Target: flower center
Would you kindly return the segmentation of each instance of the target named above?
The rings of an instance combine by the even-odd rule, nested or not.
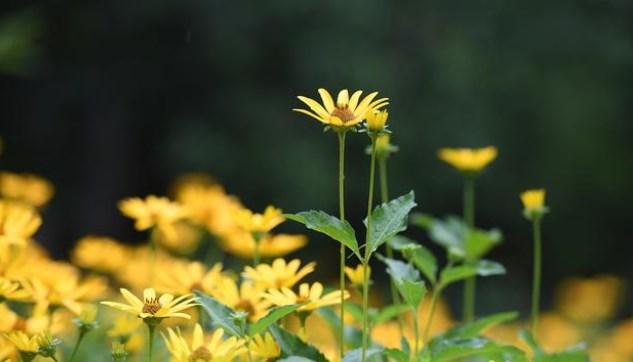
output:
[[[159,303],[158,298],[153,298],[149,299],[145,299],[142,311],[144,313],[148,313],[153,315],[157,313],[160,309],[161,308],[161,304]]]
[[[340,108],[336,107],[331,113],[331,116],[334,116],[339,118],[344,123],[346,123],[354,119],[355,117],[354,113],[347,108]]]
[[[194,362],[207,361],[211,361],[213,356],[211,352],[205,347],[201,346],[195,350],[191,355],[189,358],[189,361]]]
[[[255,313],[255,308],[252,303],[248,300],[242,299],[235,305],[234,309],[247,313],[249,316],[253,316]]]

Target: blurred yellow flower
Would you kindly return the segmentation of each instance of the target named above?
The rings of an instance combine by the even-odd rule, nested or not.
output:
[[[607,320],[613,317],[619,308],[621,304],[624,293],[624,283],[620,278],[610,275],[598,275],[590,278],[571,278],[563,281],[557,291],[556,296],[556,310],[563,315],[578,323],[589,324]]]
[[[23,202],[34,207],[40,207],[45,205],[52,197],[54,192],[54,188],[51,182],[39,176],[31,174],[21,174],[9,172],[0,172],[0,196],[7,199]]]
[[[193,331],[193,336],[191,344],[188,343],[181,333],[179,329],[174,330],[170,328],[167,329],[167,335],[162,334],[166,346],[171,356],[173,362],[231,362],[239,352],[243,342],[238,340],[236,337],[223,338],[224,332],[221,328],[216,329],[210,338],[206,342],[201,326],[196,324]]]
[[[524,213],[526,217],[531,218],[540,216],[545,213],[547,209],[544,204],[546,192],[545,189],[530,189],[532,190],[527,190],[521,193],[520,196],[524,209]]]
[[[358,264],[355,268],[347,267],[343,268],[345,273],[352,284],[358,286],[363,285],[364,281],[364,269],[362,264]],[[371,268],[368,267],[368,281],[371,277]]]
[[[263,258],[271,258],[284,256],[301,248],[307,244],[307,238],[303,235],[278,234],[278,235],[267,234],[259,240],[259,255]],[[251,259],[255,252],[256,244],[254,238],[250,233],[240,230],[235,231],[224,235],[219,239],[219,246],[228,253],[247,259]]]
[[[488,147],[476,149],[464,148],[443,148],[439,150],[438,155],[439,158],[460,171],[465,172],[478,172],[485,168],[485,167],[497,157],[497,149],[492,146],[488,146]]]
[[[4,201],[0,201],[0,244],[4,243],[21,246],[25,246],[43,222],[37,212],[32,207],[19,203]]]
[[[217,288],[210,294],[216,299],[227,306],[235,310],[245,312],[248,316],[250,321],[257,321],[266,314],[272,304],[263,298],[262,289],[255,287],[253,283],[249,281],[244,281],[239,285],[233,280],[229,278],[223,278]]]
[[[297,97],[311,109],[309,110],[296,108],[292,110],[309,116],[324,124],[335,127],[345,128],[354,126],[362,122],[368,113],[381,108],[388,104],[388,98],[373,99],[378,95],[378,92],[371,93],[361,100],[362,90],[355,91],[350,98],[348,89],[344,89],[339,92],[335,104],[331,94],[326,90],[321,87],[318,91],[322,101],[322,105],[310,98],[302,96]]]
[[[244,278],[253,282],[260,288],[264,289],[275,288],[292,287],[300,280],[308,274],[314,271],[316,263],[312,262],[307,264],[300,269],[301,262],[298,258],[286,263],[285,259],[279,258],[274,260],[272,264],[260,264],[255,267],[247,266],[242,274]]]
[[[152,195],[148,195],[145,199],[137,198],[131,198],[125,199],[119,202],[118,207],[123,214],[135,220],[135,228],[140,231],[146,230],[155,227],[168,239],[176,238],[177,234],[174,228],[174,224],[187,216],[185,210],[180,204],[171,201],[165,197],[159,197]]]
[[[71,310],[79,310],[81,303],[93,300],[102,296],[107,291],[107,281],[101,277],[92,276],[81,279],[76,275],[71,273],[67,273],[56,276],[44,276],[44,273],[53,271],[56,263],[50,262],[40,265],[43,269],[41,273],[35,277],[24,280],[23,285],[24,289],[28,292],[28,299],[36,303],[57,307],[58,306],[64,306]]]
[[[154,236],[157,243],[175,254],[184,255],[190,254],[197,249],[202,236],[201,231],[197,226],[187,221],[178,221],[173,224],[171,230],[173,230],[174,234],[166,234],[159,228]]]
[[[22,288],[20,283],[16,282],[0,277],[0,304],[6,300],[22,300],[26,299],[29,295],[28,291]]]
[[[388,119],[389,113],[385,110],[380,111],[376,109],[368,112],[366,116],[366,120],[369,131],[374,132],[378,132],[384,129]]]
[[[119,337],[125,340],[131,335],[141,326],[142,322],[140,318],[132,316],[125,314],[120,314],[114,318],[113,326],[107,331],[107,335],[111,337]]]
[[[177,260],[172,262],[167,268],[158,269],[157,274],[157,290],[179,295],[190,293],[198,289],[210,294],[214,290],[219,287],[220,279],[224,277],[222,274],[222,264],[216,264],[210,269],[200,262],[190,262]]]
[[[326,306],[341,304],[341,290],[333,291],[324,295],[323,293],[324,289],[321,283],[317,282],[311,285],[307,283],[302,283],[299,287],[299,293],[297,294],[289,288],[270,289],[262,296],[276,306],[281,306],[295,304],[304,304],[296,310],[308,312]],[[344,290],[344,299],[349,298],[349,293]]]
[[[267,360],[273,360],[280,356],[281,352],[280,348],[270,333],[266,333],[265,335],[255,335],[249,344],[250,350],[255,356]]]
[[[131,248],[118,242],[112,238],[100,236],[87,236],[80,239],[72,251],[71,258],[74,264],[83,268],[90,269],[105,273],[112,273],[117,271],[127,263],[130,259],[132,252]]]
[[[120,292],[128,304],[108,301],[100,302],[103,304],[126,312],[137,316],[142,319],[161,319],[174,317],[190,319],[190,315],[182,312],[185,310],[197,304],[194,298],[189,295],[184,295],[174,299],[173,295],[169,294],[164,294],[158,298],[153,288],[148,288],[143,291],[143,301],[138,298],[125,288],[121,288]]]
[[[262,236],[286,220],[281,210],[272,206],[267,206],[262,214],[254,213],[250,209],[243,208],[235,212],[235,220],[238,226],[243,230],[252,234],[258,234]]]
[[[573,323],[557,314],[551,313],[543,313],[540,318],[538,332],[536,336],[536,339],[547,352],[556,352],[581,342],[582,338],[581,332]]]
[[[15,332],[6,333],[4,336],[14,345],[16,349],[22,352],[26,352],[37,353],[39,350],[39,346],[40,334],[30,335],[27,334],[22,331],[13,331]]]

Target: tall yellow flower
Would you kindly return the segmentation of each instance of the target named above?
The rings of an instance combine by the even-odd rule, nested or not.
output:
[[[174,224],[187,216],[184,208],[179,204],[171,201],[165,197],[159,197],[152,195],[148,195],[145,199],[137,198],[130,198],[120,201],[118,205],[121,212],[125,215],[135,220],[135,228],[140,231],[146,230],[155,227],[167,238],[175,238],[177,234],[174,228]]]
[[[262,296],[273,304],[277,306],[305,303],[296,310],[300,312],[309,312],[319,308],[332,305],[336,305],[341,303],[341,291],[339,290],[328,293],[324,295],[323,293],[324,289],[321,283],[317,282],[311,285],[307,283],[302,283],[299,287],[299,292],[298,294],[288,288],[275,289],[271,289]],[[343,295],[344,299],[349,298],[349,293],[345,290]]]
[[[244,281],[239,285],[233,280],[228,278],[224,278],[219,285],[211,294],[215,298],[223,304],[235,310],[245,312],[248,316],[250,321],[257,321],[266,314],[271,305],[267,300],[263,299],[263,294],[261,289],[256,287],[251,281]]]
[[[273,360],[277,358],[281,355],[281,351],[279,346],[269,332],[264,335],[255,335],[249,344],[250,350],[254,355],[260,358],[267,360]]]
[[[344,89],[339,92],[335,104],[331,94],[326,90],[321,87],[318,91],[321,97],[322,105],[310,98],[302,96],[297,97],[310,108],[310,110],[294,108],[293,111],[299,112],[307,115],[326,125],[335,127],[346,128],[354,126],[360,123],[364,120],[368,113],[381,108],[388,104],[388,98],[373,99],[378,95],[378,92],[371,93],[361,100],[362,90],[355,91],[350,98],[348,89]]]
[[[174,299],[173,295],[169,294],[164,294],[157,298],[156,291],[152,288],[145,289],[143,293],[143,300],[138,298],[125,288],[121,288],[120,292],[128,304],[108,301],[100,302],[103,304],[126,312],[137,316],[142,319],[161,319],[174,317],[190,319],[190,315],[182,312],[198,304],[191,295],[184,295]]]
[[[372,132],[379,132],[383,130],[387,122],[389,114],[386,110],[373,110],[368,112],[366,117],[367,119],[367,128]]]
[[[312,262],[307,264],[300,270],[301,262],[298,258],[287,263],[282,257],[274,260],[272,264],[260,264],[255,267],[246,266],[243,275],[245,279],[253,281],[259,287],[263,289],[276,288],[291,288],[300,280],[308,274],[314,271],[316,263]]]
[[[534,189],[530,190],[526,190],[520,194],[520,198],[524,207],[523,213],[529,220],[535,217],[539,217],[546,213],[548,210],[544,203],[545,203],[545,197],[546,193],[545,189]]]
[[[478,172],[482,170],[497,157],[497,149],[492,146],[488,146],[488,147],[476,149],[464,148],[443,148],[439,150],[438,157],[460,171],[472,173],[473,172]]]
[[[352,284],[356,286],[362,286],[364,282],[364,269],[362,264],[360,264],[355,267],[357,268],[345,267],[344,269],[345,273]],[[371,270],[368,266],[368,281],[371,275]]]
[[[23,202],[34,207],[40,207],[45,205],[51,198],[54,192],[54,188],[51,182],[39,176],[31,174],[21,174],[9,172],[0,172],[0,195],[5,198],[17,201]]]
[[[20,203],[0,201],[0,244],[11,244],[21,246],[25,246],[41,225],[42,221],[37,212],[33,208]]]
[[[285,218],[281,210],[272,206],[267,206],[263,213],[254,213],[250,210],[245,208],[236,211],[235,216],[235,220],[238,226],[243,230],[251,233],[252,234],[265,234],[269,232],[278,225],[285,221]]]
[[[229,362],[233,360],[240,351],[243,342],[238,340],[236,337],[223,338],[224,332],[222,329],[216,329],[210,338],[206,342],[202,328],[199,324],[196,324],[193,331],[193,336],[191,344],[183,337],[179,329],[174,330],[170,328],[167,329],[167,335],[163,334],[162,335],[173,362]]]

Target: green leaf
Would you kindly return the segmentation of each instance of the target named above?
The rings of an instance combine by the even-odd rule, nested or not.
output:
[[[401,314],[410,310],[410,306],[403,304],[394,304],[383,308],[380,311],[372,320],[372,324],[376,324],[388,321],[397,317]]]
[[[302,212],[295,214],[286,214],[285,218],[302,223],[309,229],[320,232],[341,243],[351,250],[360,260],[362,260],[354,230],[350,224],[346,221],[341,220],[322,211],[310,210],[311,211]]]
[[[488,231],[477,229],[470,229],[466,234],[464,242],[464,246],[466,258],[470,260],[474,260],[479,259],[485,255],[490,249],[502,241],[502,233],[497,229],[493,229]]]
[[[327,362],[327,360],[323,354],[319,350],[313,346],[308,344],[295,335],[281,328],[274,324],[272,324],[269,329],[272,335],[275,339],[281,350],[283,357],[289,357],[289,356],[306,358],[316,362]]]
[[[373,254],[380,246],[400,232],[406,230],[407,226],[408,213],[417,205],[414,200],[414,192],[410,191],[409,193],[376,207],[372,212],[371,219],[370,231],[366,246],[369,250],[367,255]],[[365,223],[367,226],[367,219]]]
[[[409,357],[408,353],[398,349],[385,349],[383,353],[385,356],[397,362],[405,362],[409,361]]]
[[[383,348],[371,347],[366,350],[365,360],[369,362],[374,361],[380,361],[379,357],[380,357],[383,352]],[[357,348],[359,349],[352,350],[346,353],[343,358],[342,362],[360,362],[362,355],[362,348]]]
[[[435,284],[438,266],[437,265],[437,261],[434,255],[426,248],[418,244],[410,244],[401,250],[405,258],[413,263],[424,275],[431,283]]]
[[[249,335],[252,336],[260,334],[266,330],[269,326],[277,321],[282,318],[288,315],[298,309],[302,305],[298,304],[288,305],[284,306],[276,307],[270,310],[266,315],[250,326]]]
[[[441,271],[439,284],[440,288],[444,288],[452,283],[472,277],[477,275],[482,276],[486,276],[504,274],[506,269],[499,263],[487,260],[481,260],[473,264],[465,264],[446,268]]]
[[[426,289],[423,281],[421,281],[419,271],[412,267],[413,266],[398,260],[383,257],[379,255],[379,257],[387,266],[387,272],[391,277],[399,292],[407,304],[412,308],[417,308],[422,299],[426,293]]]
[[[433,362],[451,361],[460,358],[487,353],[492,353],[500,351],[503,347],[496,344],[488,339],[480,337],[468,338],[444,339],[439,341],[431,350]]]
[[[396,286],[406,303],[412,308],[417,309],[425,295],[427,291],[425,285],[423,281],[414,281],[406,279],[396,283]]]
[[[315,362],[311,359],[310,359],[298,356],[289,356],[289,357],[277,360],[277,362]]]
[[[442,338],[469,338],[477,336],[487,329],[495,325],[516,319],[518,316],[518,312],[507,312],[499,313],[480,318],[472,322],[452,328],[443,333],[438,337]]]
[[[231,309],[210,296],[209,296],[196,289],[195,294],[198,301],[202,306],[212,320],[215,326],[223,328],[225,332],[233,336],[243,337],[241,330],[234,320],[233,315],[235,312]]]

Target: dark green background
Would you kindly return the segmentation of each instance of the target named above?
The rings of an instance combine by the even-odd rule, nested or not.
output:
[[[85,233],[106,233],[129,241],[141,238],[115,208],[116,201],[125,196],[165,192],[171,179],[186,171],[210,171],[247,205],[259,210],[270,202],[292,212],[316,207],[336,214],[336,141],[333,133],[323,134],[319,123],[289,110],[300,105],[295,95],[316,96],[316,88],[377,90],[392,100],[390,122],[395,143],[402,148],[390,161],[392,195],[415,189],[420,211],[442,215],[461,211],[461,183],[458,175],[435,158],[438,147],[497,145],[501,156],[477,181],[477,217],[479,226],[503,228],[506,242],[491,255],[508,266],[510,275],[481,283],[482,310],[526,308],[531,268],[530,226],[522,217],[518,194],[524,188],[546,186],[551,213],[544,221],[546,294],[549,301],[554,284],[565,276],[612,272],[631,278],[633,179],[633,22],[631,1],[266,1],[163,0],[143,1],[13,1],[0,4],[0,131],[6,146],[0,162],[0,169],[38,172],[56,183],[58,193],[48,209],[40,238],[56,256],[64,256],[72,242]],[[351,220],[360,220],[364,213],[369,159],[362,153],[368,139],[355,134],[348,144],[348,212]],[[312,244],[303,256],[320,260],[322,275],[333,276],[338,246],[313,234]],[[301,230],[290,224],[285,230]]]

